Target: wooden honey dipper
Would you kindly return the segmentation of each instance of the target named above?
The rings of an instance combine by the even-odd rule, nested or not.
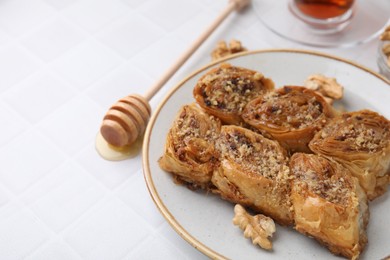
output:
[[[135,142],[139,136],[141,136],[145,130],[151,114],[151,108],[148,102],[155,94],[173,75],[184,63],[199,47],[208,37],[222,22],[233,10],[240,11],[250,3],[250,0],[230,0],[228,5],[217,18],[190,47],[161,77],[147,92],[143,97],[136,94],[132,94],[121,99],[114,104],[108,111],[104,117],[100,130],[102,137],[111,145],[115,147],[121,147],[128,146]]]

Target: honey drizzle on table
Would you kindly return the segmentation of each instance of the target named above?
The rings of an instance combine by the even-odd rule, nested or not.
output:
[[[110,161],[119,161],[124,160],[135,157],[140,153],[142,146],[143,135],[139,137],[138,138],[135,142],[128,146],[120,147],[115,147],[109,144],[103,137],[100,132],[96,135],[95,147],[99,155],[103,158]]]

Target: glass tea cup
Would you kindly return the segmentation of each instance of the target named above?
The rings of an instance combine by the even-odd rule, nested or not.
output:
[[[307,27],[316,33],[325,34],[333,33],[341,31],[347,27],[351,20],[354,14],[355,10],[355,0],[289,0],[289,8],[292,13],[299,19],[309,26]]]

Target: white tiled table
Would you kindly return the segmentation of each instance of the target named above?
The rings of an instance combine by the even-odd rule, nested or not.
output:
[[[143,93],[208,25],[228,3],[224,0],[0,0],[0,119],[1,123],[0,140],[0,259],[201,259],[205,257],[179,237],[158,212],[149,195],[142,174],[141,156],[123,162],[108,162],[99,157],[95,150],[94,141],[103,116],[109,106],[121,97],[131,93]],[[264,27],[251,9],[243,13],[231,15],[183,67],[152,100],[152,107],[156,106],[169,88],[190,72],[210,62],[209,54],[219,40],[240,39],[248,49],[281,48],[314,49],[287,41],[275,35]],[[357,47],[346,49],[315,49],[352,60],[377,71],[375,59],[377,40]]]

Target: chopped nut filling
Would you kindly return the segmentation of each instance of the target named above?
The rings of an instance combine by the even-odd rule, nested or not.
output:
[[[315,97],[303,94],[297,91],[293,91],[286,93],[271,92],[263,97],[262,101],[258,103],[256,107],[253,108],[253,112],[252,117],[259,121],[267,122],[267,124],[284,127],[286,128],[301,129],[311,125],[323,115],[323,106]]]
[[[210,151],[210,143],[214,143],[218,135],[216,130],[217,120],[215,117],[207,115],[210,125],[207,127],[202,126],[200,121],[195,114],[188,111],[188,107],[184,107],[184,108],[178,119],[176,120],[175,135],[178,137],[174,139],[173,138],[175,150],[179,156],[180,159],[184,159],[186,155],[193,153],[197,160],[204,162],[211,159],[212,154],[208,152]]]
[[[352,116],[349,114],[344,114],[343,117],[344,120],[339,120],[335,123],[330,124],[323,129],[319,137],[323,139],[332,138],[337,141],[347,144],[345,148],[351,151],[358,151],[375,152],[382,147],[389,141],[390,137],[390,133],[388,128],[371,127],[365,123],[364,115],[356,115]]]
[[[332,203],[339,204],[348,204],[351,198],[351,194],[352,184],[349,176],[343,177],[343,174],[347,175],[347,170],[335,162],[330,163],[327,159],[313,155],[305,155],[317,164],[315,167],[312,167],[312,163],[308,163],[306,158],[292,163],[291,172],[295,177],[296,181],[298,181],[302,190],[308,189],[313,193],[326,200]],[[341,171],[337,173],[336,171]]]
[[[260,73],[250,70],[232,66],[228,64],[222,64],[220,67],[213,70],[203,76],[198,82],[194,90],[194,94],[196,99],[207,107],[209,108],[228,113],[241,114],[246,104],[251,100],[273,89],[273,82],[266,78]]]
[[[284,170],[285,161],[285,157],[281,152],[277,153],[277,148],[270,143],[266,142],[257,136],[255,140],[251,140],[242,133],[237,131],[230,133],[224,133],[218,143],[220,149],[222,154],[233,160],[238,164],[245,168],[245,170],[261,175],[267,178],[275,178],[280,172]]]

